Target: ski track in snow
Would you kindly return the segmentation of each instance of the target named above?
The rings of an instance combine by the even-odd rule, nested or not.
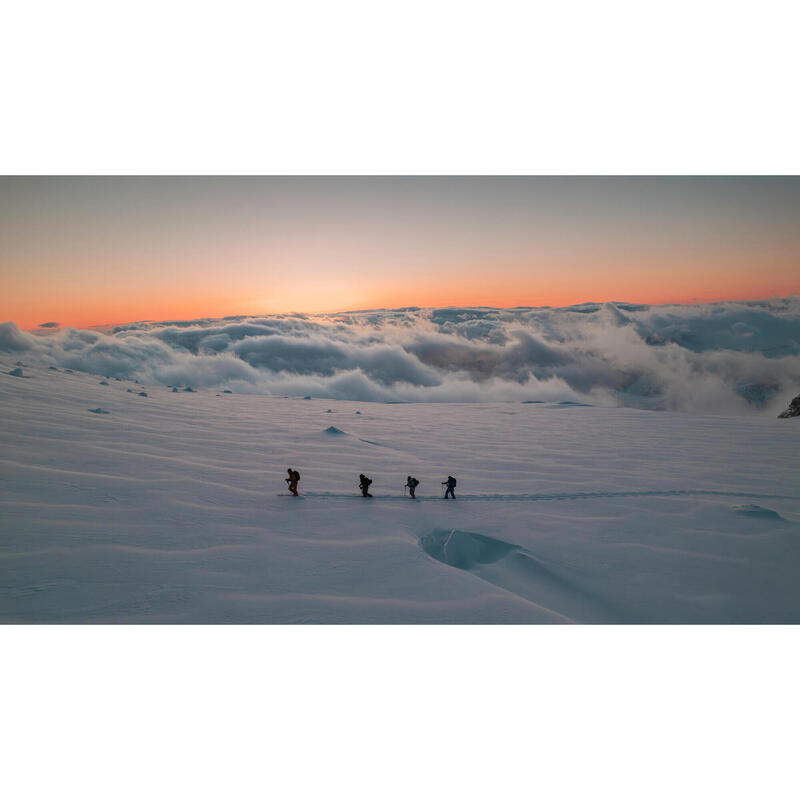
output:
[[[121,381],[102,387],[96,375],[55,371],[26,361],[27,382],[0,373],[0,622],[336,623],[577,623],[800,622],[800,498],[796,454],[800,449],[800,426],[792,420],[706,416],[597,407],[536,404],[378,404],[195,392],[185,393]],[[300,498],[284,493],[287,466],[301,470]],[[440,484],[448,473],[458,476],[457,500],[443,502]],[[373,477],[373,498],[361,498],[356,485],[359,471]],[[422,480],[415,502],[402,493],[409,472]],[[102,404],[107,416],[87,411]]]
[[[572,500],[624,497],[664,497],[684,495],[738,497],[750,497],[766,499],[800,500],[800,495],[785,495],[743,491],[730,492],[698,489],[675,489],[673,490],[656,490],[609,492],[591,492],[540,494],[458,494],[455,501],[506,501],[510,502],[527,501]],[[340,499],[364,499],[360,495],[341,493],[309,491],[300,496],[321,499],[335,498]],[[374,495],[372,500],[395,501],[409,500],[412,498],[389,495]],[[427,496],[417,495],[413,501],[423,501],[444,500],[443,496]]]

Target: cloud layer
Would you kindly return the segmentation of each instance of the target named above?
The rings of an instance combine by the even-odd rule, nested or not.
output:
[[[800,296],[781,299],[682,306],[645,306],[620,303],[587,304],[565,308],[465,308],[380,310],[318,315],[286,315],[130,324],[107,332],[66,328],[42,336],[20,331],[13,322],[0,323],[0,350],[39,359],[42,363],[149,383],[231,389],[235,391],[373,401],[466,402],[502,400],[566,400],[654,409],[726,414],[777,413],[800,389]]]

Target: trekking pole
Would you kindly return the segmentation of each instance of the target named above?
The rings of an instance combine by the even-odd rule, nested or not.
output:
[[[407,488],[407,484],[405,485],[404,486],[404,497],[406,496],[407,492],[406,493]]]

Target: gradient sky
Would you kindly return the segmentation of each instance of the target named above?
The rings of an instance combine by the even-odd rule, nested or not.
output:
[[[783,296],[800,290],[800,177],[299,177],[1,177],[0,182],[0,318],[30,329],[49,320],[72,326],[294,311],[309,312],[381,307],[465,305],[565,305],[587,301],[686,302]]]

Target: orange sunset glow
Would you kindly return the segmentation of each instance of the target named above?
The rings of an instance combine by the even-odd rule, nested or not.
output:
[[[560,306],[589,301],[621,300],[641,303],[692,302],[784,296],[800,289],[800,181],[795,178],[478,178],[137,178],[6,178],[0,179],[0,274],[2,281],[1,317],[29,330],[49,321],[76,328],[140,320],[189,319],[244,314],[332,311],[365,308],[415,306]]]

